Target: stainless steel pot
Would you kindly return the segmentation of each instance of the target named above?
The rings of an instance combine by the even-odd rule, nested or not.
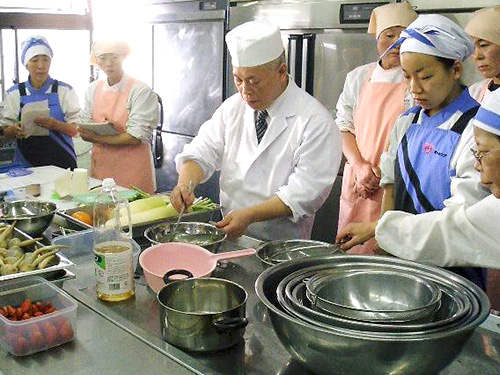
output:
[[[163,337],[167,342],[188,350],[201,352],[221,350],[232,346],[241,341],[248,322],[246,316],[246,302],[248,295],[244,288],[237,284],[227,280],[215,278],[191,278],[170,282],[167,276],[166,285],[157,293],[157,299],[160,305],[160,323]]]

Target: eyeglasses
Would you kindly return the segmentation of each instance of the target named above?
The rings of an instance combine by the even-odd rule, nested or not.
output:
[[[482,151],[482,152],[471,148],[470,150],[477,161],[481,166],[481,164],[483,157],[489,152]]]

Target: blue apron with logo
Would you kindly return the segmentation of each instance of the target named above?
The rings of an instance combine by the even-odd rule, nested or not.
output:
[[[33,136],[26,138],[17,140],[17,146],[15,152],[14,161],[19,163],[23,167],[30,167],[52,165],[73,169],[77,167],[76,156],[74,149],[72,137],[57,131],[50,131],[48,136]],[[49,78],[40,90],[35,89],[27,82],[23,82],[19,84],[20,104],[21,109],[28,103],[47,101],[50,113],[50,117],[64,122],[65,118],[59,100],[58,91],[59,81]],[[50,93],[46,93],[50,84],[52,85]],[[26,89],[28,85],[30,95],[28,95]],[[21,116],[20,110],[19,120]]]
[[[451,196],[450,186],[451,178],[455,176],[456,170],[450,169],[451,159],[463,132],[478,110],[479,106],[475,106],[464,112],[450,130],[440,129],[433,124],[416,124],[422,108],[418,108],[411,124],[399,145],[395,166],[395,210],[418,214],[437,210],[441,210],[445,207],[443,201]],[[448,269],[472,281],[485,290],[485,273],[483,268],[459,267],[452,267]]]

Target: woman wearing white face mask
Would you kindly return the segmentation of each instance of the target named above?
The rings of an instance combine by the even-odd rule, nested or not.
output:
[[[488,95],[500,87],[500,5],[495,7],[485,8],[475,12],[464,30],[473,38],[475,47],[473,57],[477,67],[485,79],[471,86],[469,90],[472,96],[480,102]]]
[[[347,75],[343,92],[338,101],[336,123],[342,133],[342,148],[347,160],[344,170],[338,228],[340,232],[349,223],[355,221],[370,221],[379,218],[383,193],[383,189],[379,187],[380,177],[379,163],[382,152],[387,149],[391,130],[399,114],[410,107],[411,96],[406,90],[400,66],[399,49],[398,47],[378,61],[358,67]],[[418,17],[408,2],[397,4],[388,4],[375,8],[371,15],[368,33],[376,35],[377,49],[380,55],[392,44],[397,41],[402,30]],[[349,253],[366,254],[372,253],[374,241],[353,248]]]
[[[93,82],[88,89],[85,99],[85,105],[80,115],[80,121],[84,123],[108,121],[118,131],[119,135],[99,135],[93,132],[79,128],[82,139],[93,143],[92,154],[91,176],[100,179],[113,177],[118,185],[125,187],[135,186],[149,193],[153,193],[156,189],[156,184],[150,145],[152,133],[158,121],[158,102],[156,94],[145,84],[125,74],[122,65],[123,61],[130,53],[130,47],[126,41],[96,41],[92,48],[91,63],[98,66],[106,75],[106,79]]]
[[[460,27],[446,17],[438,15],[422,15],[403,32],[400,42],[401,64],[406,83],[415,100],[416,106],[400,116],[392,132],[388,152],[383,155],[381,164],[382,174],[381,185],[385,187],[383,207],[383,211],[396,210],[417,214],[440,210],[448,206],[470,206],[486,196],[487,192],[480,186],[479,175],[474,168],[474,158],[469,149],[474,146],[473,131],[470,121],[477,111],[479,106],[460,82],[462,71],[462,63],[473,51],[472,41]],[[372,237],[373,232],[365,233],[363,228],[354,225],[341,232],[338,237],[344,238],[347,234],[357,239],[346,243],[346,248]],[[484,288],[484,275],[481,269],[454,269],[454,271],[470,279]]]

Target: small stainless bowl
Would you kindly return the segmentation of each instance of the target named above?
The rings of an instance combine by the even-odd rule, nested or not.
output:
[[[165,223],[153,226],[145,230],[144,235],[151,243],[153,245],[169,242],[182,242],[197,245],[203,247],[212,252],[216,252],[222,243],[227,237],[226,233],[211,224],[198,222],[180,222],[173,237],[171,232],[175,226],[175,223]]]
[[[37,236],[44,232],[51,223],[57,208],[55,204],[51,202],[33,201],[16,201],[14,202],[4,202],[0,203],[0,220],[10,223],[17,221],[16,228],[31,236]]]
[[[266,266],[270,266],[301,258],[323,256],[340,255],[345,253],[336,245],[320,241],[296,239],[297,240],[277,240],[264,243],[258,247],[256,255]]]

